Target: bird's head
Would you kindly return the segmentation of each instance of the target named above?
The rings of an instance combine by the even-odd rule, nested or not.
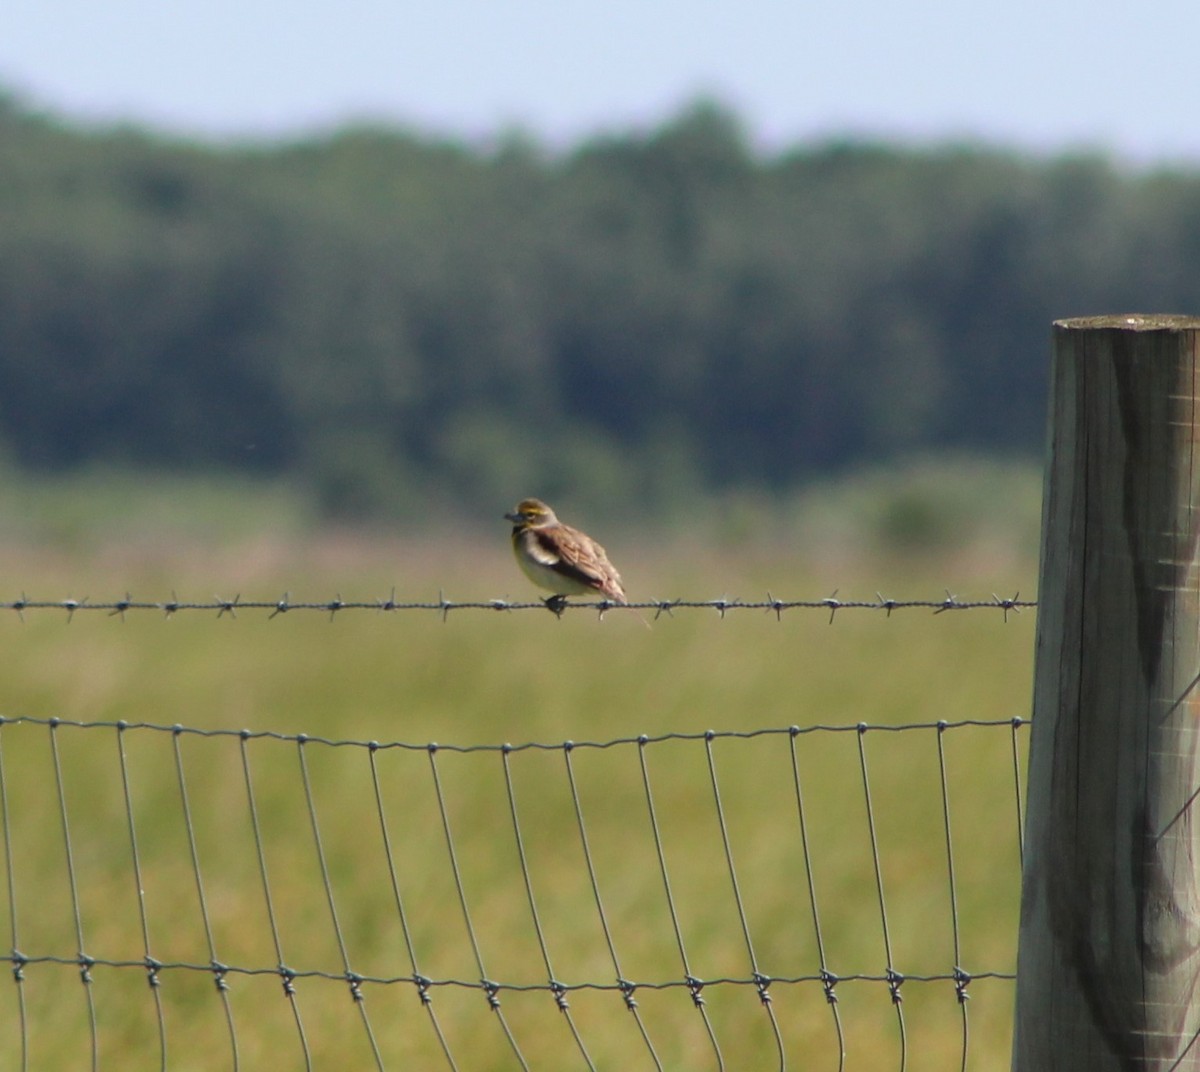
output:
[[[542,501],[534,498],[529,498],[521,501],[513,511],[505,514],[505,518],[515,524],[523,526],[532,526],[555,523],[557,519],[552,509]]]

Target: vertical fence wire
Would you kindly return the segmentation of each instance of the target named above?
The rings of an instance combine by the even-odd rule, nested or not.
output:
[[[308,738],[302,734],[297,740],[297,751],[301,780],[318,864],[331,922],[345,977],[349,985],[351,997],[357,1010],[377,1068],[383,1072],[384,1064],[365,1004],[361,978],[352,970],[336,906],[326,855],[321,836],[319,822],[307,763],[305,746]]]
[[[1023,719],[1018,717],[1011,720],[1011,745],[1015,791],[1018,855],[1023,870],[1024,864],[1024,838],[1023,795],[1021,777],[1021,763],[1018,736],[1018,732],[1025,723]]]
[[[137,834],[125,743],[126,723],[118,723],[116,740],[121,775],[122,791],[130,842],[131,860],[134,876],[144,957],[147,973],[147,979],[154,1005],[159,1042],[160,1070],[167,1072],[167,1033],[161,993],[161,981],[158,975],[160,964],[151,954],[148,917]]]
[[[575,743],[568,741],[563,748],[570,792],[582,849],[592,893],[616,979],[627,1009],[633,1016],[644,1044],[658,1072],[663,1072],[663,1066],[655,1049],[635,998],[636,987],[626,979],[622,970],[600,891],[600,887],[584,821],[581,799],[576,780],[572,758]]]
[[[177,788],[178,786],[191,866],[197,894],[199,908],[209,956],[215,990],[221,1003],[230,1045],[233,1072],[239,1072],[240,1058],[237,1033],[226,975],[226,966],[218,958],[195,834],[195,828],[188,790],[180,744],[183,727],[175,726],[172,733],[172,746]]]
[[[901,987],[904,979],[895,969],[892,950],[874,811],[871,796],[865,742],[868,726],[860,723],[856,736],[871,850],[887,967],[887,978],[891,999],[896,1012],[900,1044],[900,1072],[905,1072],[907,1065],[907,1037],[902,1005]]]
[[[263,838],[254,791],[248,748],[249,734],[244,732],[240,737],[240,756],[251,824],[256,851],[260,878],[269,927],[276,954],[277,968],[296,1028],[305,1068],[309,1072],[312,1068],[312,1058],[297,995],[294,972],[286,966],[270,885]]]
[[[947,723],[939,721],[936,732],[943,820],[952,927],[954,972],[956,979],[956,995],[961,1014],[962,1042],[960,1072],[966,1072],[969,1042],[968,999],[967,986],[971,980],[962,967],[959,917],[952,835],[950,805],[944,737]]]
[[[53,719],[49,724],[49,737],[64,847],[69,887],[81,980],[84,985],[88,1017],[91,1054],[91,1069],[95,1072],[99,1069],[99,1039],[91,970],[94,963],[85,951],[81,910],[76,875],[76,864],[73,851],[63,775],[57,739],[58,721]]]
[[[2,825],[6,881],[9,901],[9,922],[11,941],[10,948],[13,961],[12,973],[17,995],[18,1015],[21,1044],[21,1072],[28,1070],[29,1052],[28,1017],[24,984],[24,969],[18,934],[18,918],[15,875],[7,780],[3,752],[3,728],[0,724],[0,818]]]
[[[450,863],[464,923],[479,975],[480,984],[487,997],[489,1008],[493,1011],[511,1050],[524,1072],[529,1072],[529,1067],[503,1012],[497,993],[498,986],[488,978],[475,928],[472,922],[454,841],[445,794],[442,785],[437,762],[438,747],[431,744],[427,749],[438,807]]]
[[[504,777],[519,864],[534,930],[547,975],[548,984],[558,1009],[565,1019],[577,1049],[590,1072],[596,1072],[596,1067],[591,1058],[570,1012],[565,990],[553,969],[545,936],[535,899],[519,818],[510,760],[511,748],[506,745],[501,750]]]
[[[458,1068],[438,1019],[430,993],[430,980],[419,971],[414,940],[402,896],[392,843],[387,823],[377,760],[378,745],[371,741],[368,751],[374,796],[391,888],[411,969],[412,977],[423,1007],[427,1014],[441,1051],[452,1072],[457,1072]]]
[[[800,830],[802,853],[818,957],[827,1006],[831,1012],[838,1044],[838,1072],[844,1072],[846,1052],[845,1040],[836,991],[837,979],[829,969],[818,907],[814,873],[796,744],[800,732],[799,727],[792,726],[789,732],[789,752],[793,784]]]
[[[702,992],[704,984],[702,980],[694,976],[690,968],[677,908],[672,892],[661,832],[656,813],[652,788],[645,753],[649,738],[644,735],[638,738],[638,757],[644,793],[664,891],[685,980],[695,1007],[701,1017],[720,1072],[725,1069],[724,1059],[710,1018],[707,1012]]]
[[[725,859],[729,875],[732,892],[755,986],[761,1004],[769,1020],[776,1046],[780,1072],[786,1070],[786,1055],[781,1031],[775,1015],[769,990],[771,980],[760,972],[751,936],[749,923],[743,901],[735,867],[724,809],[721,798],[713,748],[714,732],[710,731],[705,734],[705,748],[711,786]]]

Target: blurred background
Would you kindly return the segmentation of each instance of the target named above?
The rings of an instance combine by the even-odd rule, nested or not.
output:
[[[1052,320],[1118,311],[1200,313],[1200,143],[1194,65],[1179,58],[1200,27],[1195,0],[1163,0],[1133,17],[1115,0],[1011,0],[1006,4],[653,0],[390,3],[254,0],[9,4],[0,38],[0,599],[323,600],[535,598],[511,561],[502,512],[536,494],[607,545],[633,599],[893,599],[1034,597]],[[25,966],[26,983],[0,990],[0,1067],[69,1068],[98,1047],[121,1067],[170,1047],[172,1069],[206,1068],[229,1047],[194,894],[202,866],[223,959],[255,973],[231,983],[246,1066],[275,1068],[295,1047],[248,846],[250,777],[227,740],[112,727],[116,721],[463,745],[862,723],[910,732],[870,734],[871,794],[859,733],[807,734],[795,747],[813,817],[801,867],[788,735],[719,744],[723,797],[763,970],[811,980],[775,989],[785,1045],[805,1067],[842,1067],[818,971],[871,976],[838,986],[850,1068],[913,1067],[966,1068],[967,1018],[952,972],[969,969],[971,1069],[1008,1069],[1020,873],[1019,824],[1036,614],[818,609],[663,614],[648,630],[630,614],[437,612],[158,613],[3,612],[6,884],[0,894],[14,949],[64,958]],[[374,751],[312,748],[312,829],[291,742],[254,740],[255,791],[291,964],[334,974],[301,982],[316,1067],[347,1067],[347,997],[312,851],[318,811],[355,963],[402,979],[370,1000],[420,1016],[370,815]],[[543,979],[496,753],[442,751],[445,807],[493,975],[509,983]],[[604,894],[639,981],[680,978],[653,860],[640,753],[628,748],[575,752]],[[652,750],[657,805],[697,976],[746,975],[700,742]],[[557,753],[526,750],[511,756],[532,876],[564,978],[610,982]],[[416,948],[434,976],[479,978],[464,945],[424,751],[379,753]],[[752,986],[705,989],[733,1068],[777,1067],[776,1049]],[[668,1068],[711,1067],[708,1040],[684,991],[638,991]],[[512,1068],[480,994],[440,989],[436,1003],[463,1068]],[[650,1067],[616,996],[572,994],[600,1067]],[[545,1067],[564,1067],[550,996],[534,993],[523,1042]],[[401,1031],[390,1020],[383,1046],[409,1067],[442,1067],[440,1046],[423,1021]],[[894,960],[879,918],[886,888],[899,971],[938,977],[905,985],[906,1037],[883,976]],[[140,968],[150,954],[198,962],[198,971],[166,970],[157,1012]],[[81,949],[136,967],[96,966],[99,1018],[79,994]],[[807,929],[807,888],[825,908],[825,950]],[[144,873],[129,870],[135,816]],[[993,721],[946,736],[936,722]],[[959,886],[945,873],[953,826]],[[195,814],[179,810],[185,766]]]
[[[1130,24],[1119,6],[1025,1],[965,15],[958,5],[727,3],[483,4],[178,3],[120,0],[105,5],[21,6],[7,17],[0,58],[0,539],[71,541],[157,527],[216,537],[265,522],[277,533],[347,525],[355,530],[491,532],[513,500],[535,493],[596,528],[629,522],[736,544],[761,531],[888,548],[958,546],[980,529],[1027,552],[1035,544],[1050,324],[1057,317],[1120,311],[1194,312],[1200,304],[1200,142],[1187,67],[1163,61],[1163,41],[1200,28],[1196,7],[1174,0]]]

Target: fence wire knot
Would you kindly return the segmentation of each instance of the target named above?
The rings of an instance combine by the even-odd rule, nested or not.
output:
[[[892,1002],[897,1005],[901,1004],[903,1000],[901,992],[901,988],[905,981],[905,976],[891,968],[888,968],[886,974],[887,983]]]
[[[704,981],[692,976],[690,973],[685,976],[685,982],[696,1008],[700,1009],[704,1006],[705,1001],[702,995],[702,991],[705,985]]]
[[[412,981],[416,985],[418,996],[424,1006],[429,1006],[432,1002],[432,996],[429,991],[433,981],[428,977],[417,973],[412,976]]]
[[[486,996],[489,1007],[494,1011],[498,1011],[501,1004],[498,994],[500,988],[498,983],[492,981],[487,979],[480,979],[480,985]]]
[[[295,988],[294,981],[296,977],[296,972],[282,963],[277,966],[277,972],[281,979],[283,988],[285,995],[291,997],[295,995]]]
[[[836,987],[839,981],[839,977],[835,974],[826,970],[822,969],[820,975],[825,998],[828,1004],[832,1005],[836,1005],[839,999],[836,993]]]
[[[954,974],[956,997],[960,1004],[964,1004],[971,999],[967,989],[972,980],[972,976],[960,967],[956,965],[954,969]]]
[[[569,1009],[569,1003],[567,999],[567,988],[564,984],[553,978],[548,979],[548,985],[554,998],[555,1003],[560,1012],[566,1013]]]
[[[772,1000],[769,992],[769,988],[772,982],[772,978],[757,971],[753,971],[752,976],[759,998],[763,1005],[769,1006]]]
[[[619,976],[615,982],[623,997],[627,1009],[632,1012],[637,1010],[638,1003],[635,997],[635,992],[637,988],[636,984]]]
[[[225,992],[229,990],[229,983],[227,979],[227,975],[229,971],[229,966],[214,960],[210,962],[210,970],[212,971],[214,984],[218,992]]]

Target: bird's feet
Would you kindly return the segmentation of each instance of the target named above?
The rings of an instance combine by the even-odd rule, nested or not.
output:
[[[556,594],[546,598],[544,602],[548,610],[560,618],[567,605],[567,599],[565,595],[561,594]]]

